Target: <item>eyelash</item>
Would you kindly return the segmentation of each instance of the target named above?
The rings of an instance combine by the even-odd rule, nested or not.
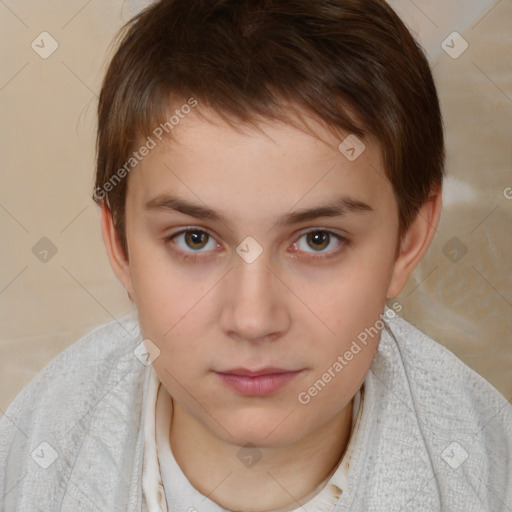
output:
[[[341,247],[337,249],[329,251],[325,256],[323,252],[318,256],[306,256],[306,259],[317,260],[324,260],[337,256],[342,249],[350,243],[347,238],[327,229],[315,228],[302,233],[295,243],[296,243],[305,236],[311,233],[325,233],[336,238],[341,243]],[[216,240],[207,230],[195,228],[187,228],[168,236],[164,239],[166,243],[171,242],[172,240],[180,235],[191,232],[202,233],[208,235],[211,239]],[[180,250],[173,249],[173,251],[177,252],[183,260],[190,261],[197,261],[197,259],[205,257],[198,255],[202,252],[191,253]],[[298,249],[297,252],[301,252]]]

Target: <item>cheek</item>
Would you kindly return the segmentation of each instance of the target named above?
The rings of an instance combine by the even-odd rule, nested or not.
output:
[[[187,310],[191,308],[190,303],[198,299],[189,283],[187,284],[174,265],[171,265],[163,251],[155,247],[154,241],[152,244],[134,244],[130,257],[130,263],[135,302],[137,307],[142,334],[147,338],[159,340],[165,340],[180,323],[180,319],[184,316]]]
[[[152,341],[160,349],[160,355],[154,363],[155,369],[166,368],[177,377],[188,368],[192,368],[205,358],[203,343],[205,338],[201,334],[210,329],[211,307],[211,293],[208,293],[216,281],[213,276],[192,275],[183,271],[171,258],[162,247],[157,247],[154,241],[151,243],[134,245],[130,261],[135,299],[142,336]]]
[[[306,404],[312,409],[316,410],[314,414],[319,415],[331,416],[344,407],[356,393],[365,379],[374,356],[378,344],[364,345],[357,343],[344,352],[337,353],[328,364],[317,374],[310,377],[297,395],[298,402],[303,408]]]
[[[309,354],[314,363],[314,370],[301,391],[305,399],[311,401],[309,410],[318,409],[319,413],[336,410],[357,391],[364,380],[371,365],[379,344],[382,322],[381,318],[385,299],[375,294],[375,288],[372,281],[362,282],[355,275],[352,280],[347,280],[344,286],[339,284],[338,289],[329,292],[329,300],[325,300],[321,306],[321,316],[326,319],[329,330],[321,329],[325,334],[316,339],[315,348]]]
[[[319,335],[315,342],[315,346],[311,353],[317,361],[317,378],[321,378],[328,368],[336,375],[331,386],[339,390],[349,388],[362,382],[377,350],[382,324],[381,316],[385,305],[387,287],[392,267],[391,249],[386,248],[388,255],[371,264],[372,251],[355,251],[345,262],[330,273],[328,279],[317,279],[313,288],[311,282],[303,283],[301,295],[307,297],[307,303],[323,322],[316,325]],[[310,331],[314,332],[312,320],[309,327]],[[342,356],[342,361],[338,361],[338,356]],[[329,374],[324,377],[329,380]]]
[[[344,375],[339,380],[344,380],[348,383],[359,381],[359,377],[365,375],[377,349],[382,325],[381,316],[383,312],[385,300],[383,293],[376,294],[375,286],[364,287],[362,282],[357,281],[354,287],[347,286],[345,293],[341,296],[332,295],[330,301],[326,302],[322,311],[326,318],[331,332],[323,337],[322,362],[321,368],[329,368],[338,361],[334,370],[337,375]]]
[[[387,246],[383,251],[383,247],[376,244],[375,248],[370,247],[354,250],[338,265],[301,280],[295,280],[296,285],[300,282],[299,293],[330,329],[339,338],[345,340],[357,336],[361,330],[374,324],[384,309],[386,294],[393,267],[392,252]],[[380,246],[380,257],[376,258],[374,254]]]

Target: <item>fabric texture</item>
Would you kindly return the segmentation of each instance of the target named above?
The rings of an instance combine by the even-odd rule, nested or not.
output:
[[[148,512],[160,512],[195,509],[204,512],[222,512],[226,510],[193,487],[174,458],[169,441],[169,431],[172,420],[172,398],[153,369],[148,390],[144,424],[145,435],[144,456],[145,461],[142,478],[144,495]],[[350,461],[356,436],[359,429],[364,390],[360,388],[354,397],[349,441],[343,455],[329,475],[310,494],[311,498],[307,497],[294,505],[274,510],[270,512],[332,512],[346,484]]]
[[[364,399],[357,438],[355,439],[345,488],[335,507],[334,512],[430,511],[469,512],[505,512],[512,509],[512,406],[496,389],[447,350],[401,318],[395,317],[385,321],[378,350],[364,382]],[[152,367],[140,354],[142,341],[135,311],[125,317],[96,328],[53,359],[17,396],[0,420],[0,510],[8,512],[58,511],[65,512],[148,511],[142,484],[143,466],[151,462],[144,459],[144,414],[149,396]]]

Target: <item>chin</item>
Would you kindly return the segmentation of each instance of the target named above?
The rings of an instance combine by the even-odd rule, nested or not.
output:
[[[243,421],[235,418],[231,422],[219,422],[226,427],[226,430],[221,429],[218,433],[225,441],[231,444],[243,447],[247,445],[252,445],[263,448],[272,448],[283,447],[292,444],[300,439],[297,435],[297,429],[287,425],[286,415],[280,415],[276,417],[268,415],[266,418],[262,418],[262,414],[255,413],[258,419],[253,419],[245,418]]]

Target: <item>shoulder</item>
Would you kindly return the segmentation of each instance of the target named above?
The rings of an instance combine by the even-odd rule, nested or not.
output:
[[[103,479],[111,478],[123,457],[125,447],[133,449],[138,438],[145,376],[149,367],[136,357],[142,341],[136,311],[95,328],[50,361],[25,387],[16,397],[0,420],[0,474],[6,474],[6,479],[0,478],[0,497],[5,495],[13,507],[31,509],[38,500],[55,506],[62,501],[64,494],[74,490],[61,484],[76,474],[85,483],[87,473],[93,481],[92,486],[100,485],[90,464],[91,460],[100,461]]]
[[[70,431],[104,394],[113,388],[115,382],[126,376],[138,376],[143,366],[134,355],[134,350],[142,341],[139,330],[136,312],[132,311],[120,318],[96,327],[51,360],[21,391],[14,399],[0,419],[0,466],[4,463],[1,459],[11,450],[16,436],[26,441],[38,436],[38,432],[51,432],[57,437]]]
[[[452,481],[456,474],[460,485],[462,480],[478,486],[483,483],[495,489],[498,496],[507,493],[501,498],[512,500],[512,472],[508,462],[512,459],[512,406],[499,391],[486,380],[456,357],[452,352],[400,317],[396,316],[386,323],[383,350],[394,365],[395,376],[404,383],[401,388],[409,395],[409,404],[416,417],[418,428],[430,454],[437,475],[445,475],[444,482]]]
[[[443,404],[453,401],[470,406],[475,414],[498,414],[503,413],[508,417],[512,407],[498,390],[493,387],[489,382],[469,367],[454,354],[439,342],[431,338],[410,323],[396,315],[387,321],[387,330],[394,341],[406,374],[411,377],[409,382],[414,391],[422,395],[443,394]]]
[[[443,510],[491,511],[500,510],[503,503],[512,503],[512,405],[488,382],[465,364],[446,348],[387,308],[384,318],[379,346],[365,383],[366,394],[363,409],[359,458],[353,461],[358,479],[358,503],[364,503],[364,507],[350,510],[381,510],[381,504],[401,502],[404,508],[414,503],[416,509],[434,509],[442,504]],[[363,475],[367,483],[361,487]],[[371,465],[365,464],[364,460],[371,460]]]
[[[6,411],[6,416],[19,416],[21,410],[29,408],[30,414],[43,414],[49,406],[53,412],[58,404],[76,405],[76,401],[79,397],[98,393],[110,380],[112,375],[123,366],[123,360],[132,361],[134,348],[141,342],[136,312],[132,311],[119,319],[97,326],[51,360],[22,390],[15,398]]]

